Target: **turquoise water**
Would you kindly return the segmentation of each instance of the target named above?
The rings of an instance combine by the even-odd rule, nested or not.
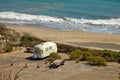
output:
[[[47,26],[51,28],[56,28],[64,30],[80,30],[92,32],[111,33],[109,34],[116,33],[120,34],[120,0],[0,0],[0,22],[3,22],[15,24],[30,24],[39,25],[43,25]]]

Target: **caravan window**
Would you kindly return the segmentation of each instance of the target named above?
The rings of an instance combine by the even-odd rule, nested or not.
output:
[[[52,48],[52,46],[50,46],[49,49],[50,51]]]
[[[45,48],[45,51],[51,50],[52,48],[52,46]]]

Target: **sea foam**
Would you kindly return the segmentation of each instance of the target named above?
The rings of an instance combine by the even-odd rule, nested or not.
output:
[[[56,22],[60,22],[63,20],[58,18],[48,16],[38,15],[33,15],[20,13],[10,12],[0,12],[0,18],[5,19],[13,19],[18,20],[22,20],[26,21],[24,20],[29,21],[34,21],[32,20],[40,21],[44,21],[48,22],[51,21]]]
[[[69,30],[77,30],[81,29],[79,30],[89,31],[98,32],[113,33],[120,33],[120,18],[116,18],[104,19],[99,19],[95,20],[89,19],[82,19],[84,18],[78,19],[74,18],[62,17],[63,18],[59,17],[55,17],[42,15],[34,15],[22,13],[8,12],[0,12],[0,21],[3,22],[11,23],[22,24],[39,24],[43,23],[48,25],[48,27],[56,28],[66,30],[64,29]]]

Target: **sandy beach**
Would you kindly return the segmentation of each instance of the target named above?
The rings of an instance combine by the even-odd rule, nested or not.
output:
[[[120,49],[120,34],[107,34],[99,33],[95,33],[80,31],[64,31],[56,29],[51,29],[46,27],[40,26],[24,25],[18,25],[6,24],[7,27],[13,29],[14,29],[19,32],[22,32],[29,33],[37,37],[48,41],[52,41],[60,43],[68,44],[76,46],[91,48],[100,49],[106,49],[115,50],[119,51]]]

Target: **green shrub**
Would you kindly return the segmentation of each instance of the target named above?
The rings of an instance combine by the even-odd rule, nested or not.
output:
[[[89,58],[88,59],[88,63],[92,65],[99,66],[106,66],[106,61],[103,57],[97,56],[93,56]]]
[[[55,52],[51,53],[48,59],[46,60],[51,63],[57,59],[61,59],[61,56],[57,53],[53,53]]]
[[[82,56],[81,61],[87,61],[90,56],[92,56],[92,54],[88,51],[83,51],[81,52]]]
[[[43,40],[42,40],[33,36],[27,35],[23,35],[20,40],[22,42],[22,46],[27,47],[31,47],[35,46],[35,45],[40,43],[45,41]]]
[[[105,58],[106,60],[106,61],[110,62],[119,61],[120,57],[120,53],[118,52],[111,51],[107,50],[103,50],[101,53],[101,56]]]
[[[5,51],[3,52],[11,52],[13,50],[13,46],[10,44],[6,42],[3,50]]]
[[[14,30],[10,30],[14,32],[15,33],[11,33],[7,35],[10,42],[15,42],[19,41],[19,40],[21,36],[18,32],[15,32]]]
[[[79,62],[81,60],[82,56],[82,51],[78,50],[74,50],[76,51],[72,51],[72,52],[68,54],[70,59],[72,60],[76,60],[74,61]]]

